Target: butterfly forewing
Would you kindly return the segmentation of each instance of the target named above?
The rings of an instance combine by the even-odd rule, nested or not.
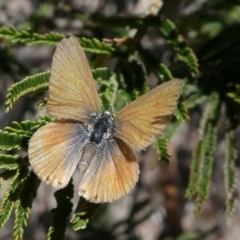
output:
[[[92,156],[86,161],[87,168],[86,168],[79,186],[79,194],[88,200],[94,202],[111,202],[123,196],[129,192],[134,186],[138,180],[139,170],[134,153],[132,151],[124,142],[119,139],[114,140],[110,139],[102,142],[100,147],[93,145],[89,146],[89,154],[85,153],[86,156]],[[95,147],[95,150],[91,149]]]
[[[74,172],[79,162],[81,157],[82,151],[87,142],[88,142],[89,136],[86,135],[86,132],[82,125],[78,123],[50,123],[37,130],[30,140],[29,145],[29,160],[32,167],[35,173],[44,181],[52,186],[56,188],[61,188],[65,187],[68,183]]]
[[[161,134],[165,127],[169,122],[172,116],[178,100],[181,90],[183,83],[181,80],[175,79],[164,83],[156,87],[147,93],[143,95],[125,107],[116,115],[115,120],[116,125],[115,130],[114,136],[119,138],[129,145],[132,149],[136,150],[140,150],[145,148],[156,140],[159,135]]]
[[[70,38],[62,40],[59,44],[54,54],[50,76],[49,89],[49,96],[47,109],[50,114],[57,117],[78,120],[84,122],[88,120],[90,114],[99,112],[100,108],[100,105],[96,87],[89,64],[84,52],[79,43],[76,37],[72,36]]]

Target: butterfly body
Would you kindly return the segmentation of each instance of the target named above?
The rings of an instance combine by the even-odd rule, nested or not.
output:
[[[60,42],[54,54],[51,71],[49,86],[49,96],[47,106],[48,113],[55,117],[61,118],[61,121],[52,122],[42,127],[35,132],[29,142],[29,161],[35,173],[46,183],[57,189],[65,187],[76,170],[82,174],[78,189],[79,195],[92,202],[111,202],[118,199],[128,193],[136,184],[139,174],[139,167],[133,151],[138,151],[147,147],[157,139],[171,119],[179,97],[183,83],[177,78],[160,85],[137,99],[119,111],[114,117],[110,111],[101,112],[100,102],[98,97],[96,85],[86,57],[76,37],[72,36]]]
[[[95,143],[98,144],[103,140],[107,139],[111,137],[112,137],[112,132],[114,123],[112,114],[108,111],[105,112],[97,114],[97,116],[92,117],[94,123],[92,129],[91,136],[90,140]]]

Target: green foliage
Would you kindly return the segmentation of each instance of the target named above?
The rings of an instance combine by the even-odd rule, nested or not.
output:
[[[40,35],[42,34],[35,33],[30,30],[32,29],[28,29],[20,31],[13,27],[7,28],[9,27],[4,27],[0,28],[0,38],[3,38],[9,40],[14,43],[24,43],[29,45],[38,44],[45,44],[56,45],[60,40],[64,38],[64,36],[63,34],[55,33],[51,32],[51,33]]]
[[[189,48],[185,42],[183,36],[179,35],[178,31],[175,26],[174,23],[169,20],[167,20],[162,22],[159,29],[164,36],[166,37],[168,44],[172,46],[177,55],[178,60],[186,64],[189,69],[190,72],[193,76],[197,74],[199,70],[198,71],[199,64],[198,66],[198,61],[194,53],[191,48]]]
[[[104,109],[108,109],[113,106],[114,103],[116,98],[118,87],[118,85],[114,77],[107,68],[97,68],[92,70],[93,76],[97,83],[101,86],[100,89],[98,89],[99,96],[102,102],[103,107]]]
[[[21,191],[19,194],[17,202],[16,200],[15,218],[13,232],[13,239],[19,240],[24,239],[23,234],[24,234],[24,230],[27,225],[28,220],[29,218],[33,200],[37,194],[37,190],[40,184],[40,181],[36,175],[31,171],[30,174],[25,177],[22,186]]]
[[[34,132],[39,128],[44,125],[55,120],[56,120],[56,118],[52,118],[48,116],[43,116],[45,117],[40,117],[37,119],[33,121],[28,120],[20,122],[13,121],[10,125],[5,128],[5,131],[11,134],[16,134],[19,136],[25,137],[27,138],[31,137]]]
[[[206,133],[203,146],[204,152],[204,154],[201,160],[200,168],[198,174],[199,174],[198,178],[197,195],[196,201],[197,203],[195,211],[197,216],[198,216],[201,209],[202,203],[209,198],[210,190],[211,177],[212,173],[213,163],[214,158],[213,155],[215,149],[216,141],[217,127],[213,127],[210,123],[209,125],[208,123]]]
[[[111,77],[111,73],[109,69],[107,68],[103,67],[101,68],[97,68],[92,70],[92,73],[94,78],[97,82],[98,83],[100,84],[101,82],[101,80],[105,80],[105,81],[109,79]]]
[[[63,34],[51,32],[47,34],[41,34],[35,33],[30,29],[28,29],[20,31],[13,27],[7,28],[8,27],[3,27],[1,28],[0,29],[0,38],[6,39],[12,42],[13,43],[23,43],[29,45],[43,44],[47,44],[56,46],[58,42],[64,38],[65,37]],[[114,50],[108,43],[102,42],[95,38],[90,39],[85,37],[83,37],[79,40],[85,51],[92,52],[92,53],[108,55],[114,51]]]
[[[220,99],[218,94],[214,93],[209,97],[209,102],[204,114],[201,120],[199,131],[199,138],[197,146],[195,151],[195,155],[191,165],[191,180],[188,188],[186,194],[188,198],[196,198],[196,205],[195,212],[198,216],[203,202],[208,199],[210,192],[210,187],[211,177],[213,165],[214,155],[214,151],[216,146],[217,132],[217,122],[219,118],[220,114]]]
[[[2,201],[0,207],[0,227],[2,228],[5,224],[9,218],[13,209],[15,200],[14,195],[14,190],[16,190],[16,185],[18,184],[19,178],[18,178],[20,174],[18,170],[17,172],[9,185],[7,192],[6,191],[5,196]]]
[[[14,205],[18,198],[21,190],[22,185],[26,179],[26,178],[28,171],[26,167],[24,166],[23,166],[16,171],[16,173],[8,187],[7,191],[5,194],[0,206],[0,227],[3,227],[9,218],[13,209]]]
[[[175,115],[177,120],[183,122],[187,122],[185,121],[189,120],[188,111],[186,104],[180,99],[179,104],[178,102],[178,107],[176,108]]]
[[[240,85],[238,84],[236,84],[236,91],[235,92],[231,92],[227,93],[227,96],[232,99],[237,103],[240,104]]]
[[[226,216],[227,222],[230,222],[233,213],[235,209],[236,202],[234,197],[235,185],[235,176],[234,161],[236,157],[236,151],[234,145],[233,133],[230,131],[228,131],[225,136],[226,142],[226,147],[225,166],[225,173],[224,171],[225,176],[225,180],[226,198],[226,208],[227,206],[226,212]]]
[[[164,81],[173,79],[173,77],[171,71],[162,63],[160,63],[158,68],[157,69],[157,75],[158,75],[160,79]]]
[[[0,169],[14,170],[18,168],[19,166],[20,160],[21,162],[21,157],[18,155],[12,155],[0,154]]]
[[[56,208],[52,210],[53,216],[53,222],[48,231],[47,238],[49,240],[59,240],[64,239],[64,237],[67,225],[67,221],[70,214],[71,213],[73,204],[72,205],[71,200],[73,197],[73,186],[72,179],[67,186],[68,187],[66,187],[55,192],[54,196],[55,196],[57,203],[57,208]]]
[[[199,89],[197,85],[188,82],[186,83],[187,87],[184,86],[183,89],[183,93],[182,95],[188,99],[185,102],[187,109],[192,109],[196,107],[201,105],[202,104],[207,101],[208,98],[207,95],[206,95],[201,92],[199,92]]]
[[[9,88],[7,94],[5,104],[6,113],[7,112],[12,108],[13,103],[21,97],[25,96],[29,94],[36,94],[37,92],[41,92],[46,90],[47,89],[49,80],[50,72],[44,72],[28,77],[27,77],[21,81],[14,84]]]
[[[190,182],[188,188],[186,192],[186,197],[191,198],[192,198],[197,194],[197,190],[196,186],[198,185],[199,176],[199,172],[198,172],[200,168],[201,164],[201,158],[204,156],[203,141],[202,139],[199,139],[197,146],[194,153],[193,160],[191,164],[190,171],[191,169],[191,177]]]
[[[95,212],[99,206],[99,204],[90,203],[83,198],[80,197],[78,204],[73,215],[71,219],[72,229],[75,231],[86,228],[88,222]]]
[[[20,150],[25,148],[26,146],[26,139],[19,135],[15,133],[9,133],[5,131],[1,131],[0,129],[0,149],[1,151],[6,150],[6,151],[15,150]]]
[[[158,156],[160,161],[168,163],[171,156],[168,151],[168,146],[169,140],[167,138],[163,137],[162,137],[157,140],[158,141],[154,144],[154,148],[157,150]]]
[[[81,45],[84,49],[86,51],[97,54],[108,55],[112,54],[114,52],[114,48],[109,45],[108,43],[102,42],[95,38],[90,39],[88,38],[83,37],[80,39],[80,43]]]

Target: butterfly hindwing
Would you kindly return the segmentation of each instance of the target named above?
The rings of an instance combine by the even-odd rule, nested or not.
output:
[[[111,202],[123,196],[129,192],[134,186],[138,180],[139,170],[138,164],[136,160],[135,156],[131,149],[124,142],[119,139],[110,139],[102,142],[100,146],[94,145],[90,146],[88,150],[91,154],[85,153],[86,156],[90,157],[89,159],[85,159],[86,161],[87,167],[84,172],[81,180],[79,186],[79,194],[88,200],[92,202]]]
[[[134,150],[142,150],[155,141],[162,132],[167,124],[168,124],[172,116],[178,101],[183,83],[181,80],[175,79],[164,83],[156,87],[147,93],[143,95],[128,105],[118,112],[115,118],[115,124],[116,124],[114,136],[120,138],[126,143]]]
[[[100,105],[95,82],[87,59],[83,50],[79,43],[77,37],[71,36],[70,38],[62,40],[57,47],[53,57],[49,86],[49,96],[47,109],[50,114],[57,117],[68,119],[72,119],[84,122],[88,121],[90,114],[99,112],[100,108]]]
[[[82,153],[84,147],[88,141],[89,138],[86,134],[86,132],[81,123],[50,123],[44,126],[37,130],[34,134],[30,140],[29,145],[29,160],[32,167],[35,173],[44,181],[52,186],[56,188],[61,188],[65,187],[68,183],[74,172],[80,160]]]

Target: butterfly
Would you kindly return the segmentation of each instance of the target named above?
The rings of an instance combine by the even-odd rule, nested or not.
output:
[[[144,149],[158,138],[170,120],[176,107],[183,83],[180,79],[174,79],[157,86],[122,109],[114,116],[111,111],[101,111],[101,105],[98,97],[96,85],[86,56],[76,37],[72,36],[67,39],[63,39],[57,47],[53,57],[49,86],[49,96],[47,104],[47,110],[49,114],[62,120],[49,123],[39,129],[34,133],[29,142],[29,161],[33,170],[39,178],[56,189],[65,187],[69,182],[73,174],[77,169],[82,174],[77,193],[89,201],[97,203],[114,201],[125,195],[132,190],[138,180],[139,168],[134,152]]]

